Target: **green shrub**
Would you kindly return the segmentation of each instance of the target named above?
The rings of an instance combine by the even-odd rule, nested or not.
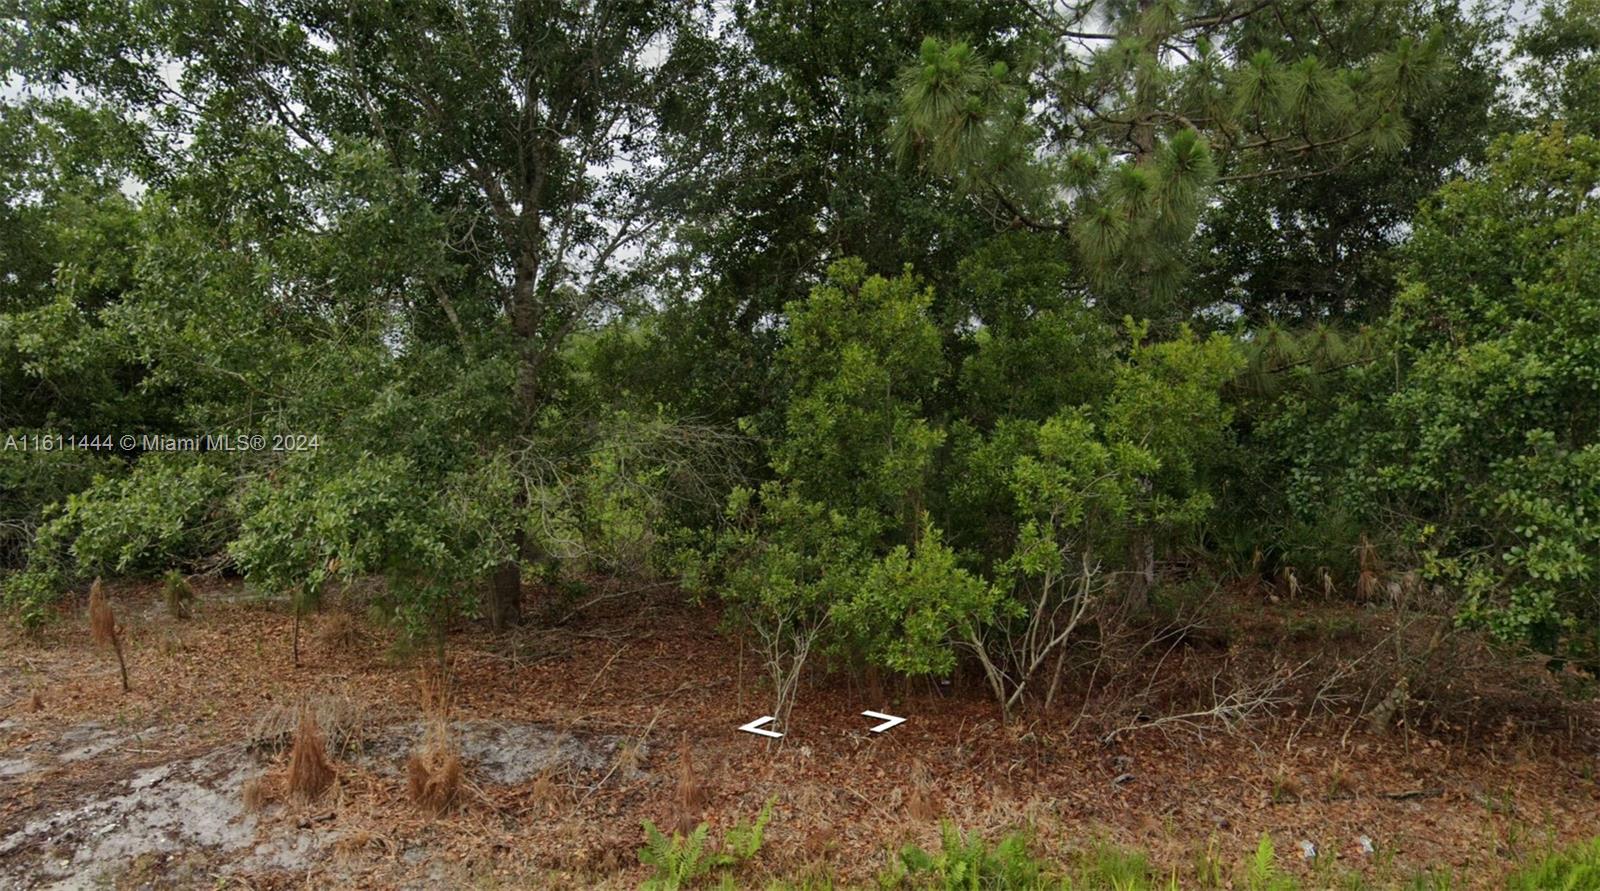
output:
[[[234,479],[219,466],[184,455],[152,455],[139,460],[128,474],[117,476],[98,475],[85,490],[68,495],[63,503],[46,508],[29,551],[25,568],[6,577],[0,591],[5,606],[24,626],[37,626],[49,617],[49,606],[75,582],[97,575],[153,575],[169,567],[208,561],[222,554],[239,525],[231,500]]]
[[[8,575],[0,585],[0,601],[22,627],[34,630],[45,624],[51,616],[51,606],[67,590],[68,582],[58,565],[44,561],[38,561],[37,565],[31,565],[25,569]]]
[[[1600,140],[1555,130],[1500,139],[1482,168],[1439,189],[1418,214],[1393,310],[1370,341],[1378,350],[1352,361],[1331,391],[1300,385],[1255,414],[1254,435],[1294,518],[1280,528],[1276,544],[1350,580],[1352,555],[1363,532],[1374,538],[1390,564],[1415,569],[1453,598],[1460,620],[1498,636],[1600,670],[1600,609],[1591,594],[1600,580],[1600,400],[1594,399],[1600,365]],[[1318,376],[1310,364],[1282,364],[1297,380]]]
[[[238,525],[227,501],[234,480],[221,467],[185,456],[154,455],[141,459],[126,477],[97,477],[89,489],[68,496],[63,508],[40,527],[34,552],[47,560],[62,557],[76,576],[154,574],[168,567],[190,563],[220,554]]]

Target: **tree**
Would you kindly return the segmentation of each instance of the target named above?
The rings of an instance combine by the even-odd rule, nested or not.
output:
[[[945,373],[939,333],[929,313],[934,295],[908,272],[894,278],[869,275],[860,259],[837,261],[807,299],[790,303],[778,367],[787,385],[784,433],[769,446],[775,479],[756,492],[738,489],[729,509],[730,527],[717,537],[709,569],[743,629],[755,637],[775,686],[775,713],[781,720],[792,704],[801,670],[813,649],[824,646],[847,657],[914,675],[946,671],[954,664],[948,641],[952,629],[980,621],[991,609],[986,585],[960,567],[929,518],[925,492],[944,433],[924,416],[923,399],[935,393]]]
[[[935,393],[945,372],[939,334],[928,315],[933,291],[920,285],[908,272],[894,279],[867,275],[863,262],[852,259],[831,265],[827,282],[814,288],[807,300],[790,304],[778,368],[788,383],[784,435],[772,445],[773,467],[780,478],[790,480],[800,494],[876,518],[880,534],[899,541],[913,540],[922,522],[926,486],[944,432],[923,416],[923,400]]]
[[[64,99],[43,99],[19,89],[0,102],[0,269],[0,431],[13,447],[0,450],[0,569],[23,568],[47,508],[90,486],[96,477],[118,478],[125,468],[102,451],[57,449],[42,452],[60,431],[85,432],[161,423],[172,416],[172,392],[150,381],[148,366],[120,350],[103,317],[123,303],[132,284],[139,220],[136,203],[118,188],[132,169],[136,129],[123,126],[113,116]],[[43,618],[42,604],[60,593],[55,569],[40,567],[29,579],[7,584],[7,600],[19,605],[29,620]]]
[[[1414,561],[1426,578],[1454,597],[1460,620],[1546,653],[1596,666],[1600,645],[1594,634],[1600,612],[1594,599],[1600,549],[1600,491],[1595,487],[1600,421],[1593,393],[1600,363],[1600,279],[1600,212],[1595,198],[1600,180],[1600,141],[1556,129],[1497,140],[1484,170],[1445,186],[1423,207],[1407,254],[1401,292],[1385,325],[1393,355],[1350,372],[1348,388],[1333,395],[1325,411],[1290,410],[1274,428],[1289,463],[1291,503],[1302,514],[1334,509],[1355,518],[1384,545]]]
[[[1240,358],[1232,343],[1221,335],[1199,341],[1185,327],[1173,341],[1146,344],[1143,329],[1130,325],[1133,344],[1131,355],[1118,369],[1102,409],[1107,438],[1150,455],[1148,468],[1137,474],[1137,493],[1130,506],[1132,583],[1129,596],[1146,607],[1156,580],[1157,537],[1193,527],[1213,505],[1213,488],[1207,475],[1225,438],[1230,412],[1221,399],[1221,387],[1241,369]]]
[[[1377,321],[1387,312],[1404,242],[1418,203],[1468,165],[1479,163],[1493,137],[1516,124],[1507,113],[1503,42],[1508,37],[1504,14],[1487,5],[1444,0],[1397,3],[1276,4],[1272,16],[1253,16],[1237,36],[1235,54],[1244,58],[1267,49],[1280,57],[1310,53],[1336,68],[1359,67],[1409,35],[1430,35],[1437,70],[1427,88],[1409,92],[1401,107],[1407,130],[1405,144],[1393,153],[1370,152],[1340,159],[1330,170],[1325,158],[1286,159],[1281,175],[1219,183],[1202,215],[1191,258],[1195,279],[1184,295],[1186,308],[1226,320],[1237,311],[1254,327],[1273,322],[1301,327],[1322,322],[1346,326]]]
[[[1404,32],[1384,49],[1339,67],[1297,46],[1261,47],[1254,20],[1272,15],[1278,3],[1192,4],[1168,1],[1135,3],[1075,2],[1038,11],[1033,55],[1019,68],[990,60],[965,42],[927,38],[917,63],[903,70],[901,110],[894,129],[898,145],[953,181],[998,222],[1069,235],[1078,267],[1111,313],[1173,319],[1173,296],[1186,268],[1187,246],[1210,186],[1254,180],[1316,175],[1398,149],[1408,138],[1407,103],[1436,88],[1438,40]]]
[[[618,342],[617,388],[685,414],[727,422],[750,416],[770,435],[783,426],[773,407],[781,402],[781,380],[771,376],[784,308],[824,281],[831,263],[852,256],[884,275],[909,265],[935,289],[935,322],[948,336],[966,317],[947,304],[959,299],[954,270],[973,246],[991,235],[990,227],[951,201],[945,189],[900,161],[884,137],[894,116],[897,72],[923,33],[971,34],[983,50],[1006,57],[1026,14],[1021,5],[947,0],[740,0],[730,3],[717,43],[716,75],[705,84],[703,137],[693,150],[706,152],[713,175],[703,178],[684,212],[661,312],[648,314],[628,331],[640,335],[634,343]]]
[[[1047,419],[1006,418],[986,436],[969,438],[957,452],[950,478],[958,480],[952,513],[1004,533],[981,551],[994,600],[978,621],[952,623],[959,640],[975,655],[1003,712],[1008,715],[1048,676],[1044,702],[1052,701],[1063,674],[1067,647],[1116,573],[1130,570],[1137,576],[1136,597],[1148,597],[1155,546],[1195,527],[1211,508],[1215,486],[1208,477],[1210,456],[1225,439],[1229,414],[1220,397],[1222,384],[1238,371],[1240,359],[1234,344],[1220,335],[1201,340],[1186,331],[1176,340],[1144,344],[1143,331],[1135,327],[1129,355],[1106,358],[1111,370],[1102,390],[1080,405],[1063,405]]]
[[[514,367],[509,426],[475,431],[479,438],[514,453],[535,429],[553,396],[557,355],[570,333],[637,287],[645,237],[656,228],[694,155],[664,148],[694,125],[693,98],[704,43],[694,31],[697,9],[683,4],[626,0],[475,0],[419,6],[371,2],[339,7],[295,2],[178,4],[63,3],[41,0],[24,4],[23,26],[10,28],[22,51],[13,69],[45,82],[72,82],[131,117],[155,121],[171,176],[189,164],[227,163],[257,138],[283,145],[282,167],[325,176],[352,145],[374,146],[390,177],[411,182],[442,222],[434,242],[444,263],[416,274],[407,285],[431,296],[431,306],[403,305],[415,319],[442,314],[467,366],[487,353],[509,355]],[[514,512],[487,610],[498,628],[519,621],[525,525]]]
[[[1378,477],[1430,509],[1423,516],[1424,557],[1431,572],[1464,593],[1463,617],[1487,625],[1505,638],[1527,640],[1547,652],[1572,653],[1594,665],[1600,644],[1594,636],[1600,529],[1596,524],[1600,415],[1591,396],[1600,366],[1600,287],[1600,206],[1600,142],[1588,136],[1568,136],[1559,128],[1500,141],[1484,174],[1443,188],[1420,218],[1395,318],[1401,362],[1410,369],[1389,399],[1399,435]]]
[[[1518,35],[1515,49],[1524,62],[1519,72],[1524,82],[1524,111],[1541,124],[1564,121],[1570,133],[1600,136],[1600,72],[1600,5],[1593,0],[1553,0],[1542,5],[1538,20]]]

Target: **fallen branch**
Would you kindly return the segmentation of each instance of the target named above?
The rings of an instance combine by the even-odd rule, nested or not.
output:
[[[1161,717],[1120,727],[1102,737],[1102,744],[1109,745],[1125,733],[1167,725],[1180,724],[1198,728],[1200,721],[1209,720],[1222,724],[1229,731],[1259,712],[1291,701],[1290,697],[1282,694],[1283,688],[1307,667],[1309,660],[1295,667],[1275,672],[1267,681],[1253,687],[1245,687],[1221,696],[1216,695],[1216,678],[1213,679],[1213,695],[1216,701],[1211,708]]]
[[[1381,793],[1381,797],[1392,800],[1407,800],[1437,797],[1444,795],[1444,787],[1432,787],[1430,788]]]

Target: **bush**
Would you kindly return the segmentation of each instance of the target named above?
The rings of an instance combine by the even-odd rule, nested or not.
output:
[[[1462,622],[1600,670],[1600,607],[1591,595],[1600,576],[1600,401],[1594,398],[1600,363],[1600,141],[1557,130],[1500,139],[1483,171],[1441,188],[1417,218],[1398,298],[1378,340],[1390,344],[1389,356],[1348,373],[1345,388],[1318,401],[1300,392],[1272,415],[1291,507],[1303,526],[1335,533],[1358,525],[1454,595]],[[1348,539],[1319,549],[1352,553],[1358,542]]]
[[[702,588],[718,590],[731,608],[726,614],[757,642],[776,688],[775,714],[782,720],[809,652],[825,647],[845,665],[874,665],[907,675],[948,674],[963,647],[976,654],[1003,710],[1010,715],[1043,667],[1053,664],[1106,580],[1133,563],[1151,583],[1157,553],[1192,532],[1214,502],[1210,473],[1229,418],[1220,388],[1240,367],[1239,350],[1224,336],[1201,338],[1184,328],[1171,340],[1151,341],[1146,327],[1128,321],[1122,355],[1107,347],[1117,339],[1079,314],[1061,315],[1051,330],[1056,346],[1083,344],[1091,350],[1024,411],[1043,417],[997,417],[987,410],[945,424],[949,407],[994,402],[990,393],[945,394],[961,384],[990,389],[998,372],[984,363],[1009,364],[1030,326],[1018,318],[974,340],[976,351],[959,383],[945,358],[931,312],[933,295],[910,275],[869,277],[859,260],[836,263],[807,300],[791,303],[778,366],[787,400],[783,428],[769,445],[775,479],[756,492],[741,488],[730,503],[729,524],[695,574]],[[1070,397],[1081,404],[1046,404]]]
[[[67,496],[64,503],[46,509],[22,570],[7,577],[0,588],[5,604],[26,625],[36,625],[47,619],[49,606],[72,584],[96,575],[155,575],[172,567],[212,562],[226,552],[226,545],[239,526],[231,498],[235,480],[220,467],[188,455],[150,455],[139,460],[125,476],[98,475],[85,490]]]
[[[446,620],[472,605],[466,584],[481,577],[506,553],[507,544],[494,536],[499,514],[511,504],[505,467],[490,460],[460,471],[433,476],[404,456],[349,455],[326,449],[299,455],[249,487],[242,498],[247,520],[229,550],[249,578],[264,590],[291,596],[298,611],[319,601],[328,584],[378,574],[387,580],[385,608],[409,635],[420,636],[438,631]]]
[[[63,511],[40,528],[38,546],[47,549],[65,544],[78,574],[152,575],[175,565],[189,565],[219,555],[237,527],[237,519],[228,507],[233,478],[219,466],[183,457],[161,455],[142,458],[126,478],[98,478],[86,491],[69,496]]]

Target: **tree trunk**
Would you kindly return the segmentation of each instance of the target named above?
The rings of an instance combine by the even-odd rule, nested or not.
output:
[[[1133,567],[1132,580],[1129,589],[1129,597],[1132,604],[1144,610],[1149,610],[1152,604],[1151,596],[1155,583],[1155,556],[1154,539],[1148,530],[1141,529],[1136,532],[1130,544],[1130,562]]]
[[[495,569],[491,581],[488,600],[488,617],[493,631],[504,631],[521,623],[523,618],[521,556],[526,535],[520,527],[513,534],[514,558],[501,564]]]
[[[1372,733],[1381,736],[1387,735],[1395,716],[1408,698],[1409,677],[1402,675],[1398,682],[1384,698],[1367,716],[1367,722]]]
[[[535,254],[526,250],[518,258],[511,295],[510,316],[519,351],[515,398],[521,415],[518,425],[525,434],[532,431],[538,405],[537,313],[535,285],[539,263]],[[487,594],[486,612],[492,629],[502,632],[523,622],[522,597],[522,562],[527,543],[527,534],[520,516],[527,508],[528,494],[519,488],[514,499],[518,517],[516,527],[510,531],[512,557],[498,566],[493,572]]]
[[[112,636],[112,644],[118,662],[121,680],[122,689],[125,694],[131,691],[130,682],[122,649],[120,637],[121,637],[120,629]]]

